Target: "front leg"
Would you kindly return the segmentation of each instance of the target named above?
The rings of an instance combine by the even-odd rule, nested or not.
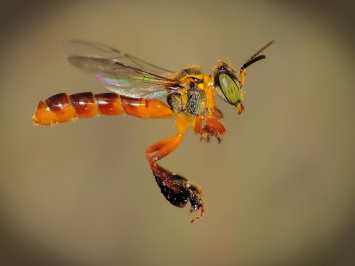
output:
[[[200,214],[191,220],[192,223],[201,218],[204,214],[205,210],[200,188],[191,184],[187,179],[171,172],[161,167],[157,162],[165,157],[175,150],[179,146],[186,131],[189,125],[188,119],[182,116],[178,117],[176,121],[178,132],[176,136],[162,140],[146,149],[146,156],[149,162],[157,183],[162,193],[169,202],[175,206],[182,208],[190,201],[191,205],[191,211],[200,211]],[[155,153],[152,156],[151,153]]]
[[[226,132],[226,130],[223,124],[217,120],[218,119],[207,117],[202,115],[198,117],[197,117],[194,129],[195,133],[199,135],[201,140],[204,139],[208,142],[209,141],[211,137],[216,137],[219,143],[220,141],[221,143],[221,138]]]

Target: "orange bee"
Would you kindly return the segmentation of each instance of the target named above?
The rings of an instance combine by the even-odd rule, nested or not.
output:
[[[196,134],[202,139],[209,141],[213,136],[220,142],[222,136],[227,132],[220,120],[223,115],[215,105],[215,93],[228,103],[236,107],[239,115],[243,113],[244,88],[243,88],[247,67],[265,57],[261,52],[271,45],[274,41],[268,43],[246,61],[240,69],[239,76],[229,63],[219,61],[213,69],[214,73],[213,77],[204,73],[198,65],[191,65],[175,73],[153,65],[130,55],[98,43],[79,41],[70,41],[66,46],[68,50],[81,51],[68,57],[69,62],[84,71],[95,73],[97,77],[111,93],[94,94],[87,92],[69,95],[65,93],[56,94],[39,103],[32,118],[35,125],[52,125],[73,120],[79,118],[89,118],[101,115],[118,115],[123,113],[142,118],[174,118],[178,134],[172,137],[164,139],[149,147],[144,150],[157,183],[166,199],[172,204],[178,207],[184,207],[189,200],[191,204],[191,211],[199,211],[198,215],[191,220],[191,223],[203,217],[205,209],[200,187],[193,185],[185,178],[169,171],[160,166],[158,162],[176,149],[180,144],[187,129],[191,126]]]

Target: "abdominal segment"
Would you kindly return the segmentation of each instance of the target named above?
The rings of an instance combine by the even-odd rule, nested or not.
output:
[[[122,113],[143,118],[160,118],[171,117],[173,113],[171,109],[164,103],[154,99],[134,98],[127,97],[113,93],[94,94],[89,92],[75,94],[69,95],[65,93],[56,94],[43,101],[39,102],[32,119],[35,125],[52,125],[73,120],[79,118],[89,118],[101,115],[118,115]]]

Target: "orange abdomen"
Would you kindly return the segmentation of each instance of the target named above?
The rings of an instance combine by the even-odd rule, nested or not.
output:
[[[161,118],[170,117],[173,115],[173,111],[165,104],[157,100],[150,100],[142,98],[131,98],[113,93],[94,94],[90,92],[86,92],[70,95],[62,93],[52,96],[45,100],[39,103],[32,118],[35,125],[52,125],[73,120],[79,118],[89,118],[100,115],[118,115],[122,113],[143,118]]]

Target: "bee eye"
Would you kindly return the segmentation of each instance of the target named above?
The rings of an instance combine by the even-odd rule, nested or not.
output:
[[[226,73],[220,73],[215,76],[215,85],[218,95],[223,99],[229,103],[236,106],[239,103],[243,100],[243,96],[237,82],[230,76]]]

